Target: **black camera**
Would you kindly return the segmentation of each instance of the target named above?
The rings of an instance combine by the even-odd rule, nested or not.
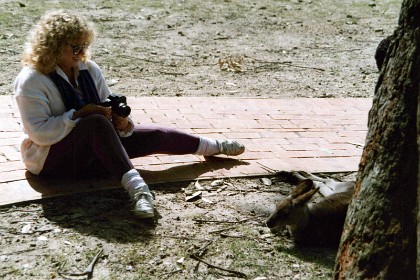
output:
[[[131,108],[127,105],[126,98],[126,97],[121,95],[115,94],[110,94],[107,99],[97,104],[106,107],[111,107],[113,112],[114,113],[118,115],[118,116],[125,117],[129,116],[131,112]]]

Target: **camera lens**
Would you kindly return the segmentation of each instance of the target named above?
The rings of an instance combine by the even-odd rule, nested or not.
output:
[[[124,117],[125,117],[129,116],[131,112],[131,108],[127,105],[123,103],[120,103],[119,105],[116,113],[121,116]]]

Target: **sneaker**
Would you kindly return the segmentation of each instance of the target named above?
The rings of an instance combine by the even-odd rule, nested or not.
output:
[[[149,193],[143,192],[139,192],[134,195],[134,199],[133,199],[135,204],[134,207],[134,213],[137,217],[142,218],[150,218],[154,217],[154,209],[152,199],[153,199],[151,194]]]
[[[236,156],[242,154],[245,150],[245,146],[237,142],[238,141],[227,140],[219,141],[221,140],[216,140],[217,143],[220,151],[219,154],[224,154],[228,156]]]

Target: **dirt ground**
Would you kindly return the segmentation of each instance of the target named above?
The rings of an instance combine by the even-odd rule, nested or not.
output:
[[[13,94],[12,82],[20,69],[19,60],[25,38],[32,24],[48,9],[76,9],[95,22],[99,36],[91,48],[92,57],[101,67],[113,91],[132,96],[221,96],[275,98],[314,97],[372,97],[378,73],[373,56],[378,42],[393,32],[398,20],[401,1],[349,0],[284,0],[280,1],[216,0],[113,1],[101,0],[63,2],[59,0],[41,1],[14,1],[0,0],[0,65],[2,72],[0,79],[0,95]],[[279,198],[288,194],[292,185],[281,177],[267,174],[271,184],[261,178],[227,178],[221,185],[213,186],[207,181],[155,185],[157,219],[150,221],[138,220],[133,217],[127,194],[120,190],[91,193],[8,206],[0,208],[0,279],[7,279],[105,279],[332,279],[336,250],[321,248],[296,248],[285,231],[273,235],[265,226],[265,220]],[[82,273],[100,250],[103,250],[92,275],[77,277],[62,272]],[[204,189],[201,199],[187,202],[184,197],[198,189]],[[355,173],[328,175],[344,180],[354,180]],[[193,258],[197,255],[208,264]]]

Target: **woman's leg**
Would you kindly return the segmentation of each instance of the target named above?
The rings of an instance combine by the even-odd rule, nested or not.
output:
[[[186,133],[175,129],[152,126],[135,126],[133,134],[129,137],[121,138],[121,141],[130,158],[140,157],[158,153],[175,155],[188,154],[194,154],[208,156],[219,154],[231,155],[238,155],[244,152],[245,148],[243,145],[235,141],[227,140],[222,140],[222,141],[204,137],[201,137]]]
[[[40,175],[61,177],[66,176],[79,176],[83,173],[99,168],[106,171],[114,176],[121,178],[121,182],[123,186],[128,192],[131,198],[135,200],[134,212],[139,218],[154,217],[154,212],[152,200],[149,188],[131,162],[114,128],[107,118],[101,115],[91,115],[81,119],[71,133],[58,143],[51,146],[50,151],[42,171]]]
[[[136,126],[133,133],[130,137],[121,138],[121,141],[130,158],[140,157],[158,153],[175,155],[188,154],[192,154],[197,151],[200,141],[200,137],[173,129],[154,126]]]
[[[40,175],[63,177],[78,177],[82,175],[90,175],[85,172],[106,172],[114,176],[121,178],[125,173],[134,168],[115,130],[110,122],[104,116],[95,114],[81,119],[69,135],[59,142],[51,146],[50,150],[42,171]]]

